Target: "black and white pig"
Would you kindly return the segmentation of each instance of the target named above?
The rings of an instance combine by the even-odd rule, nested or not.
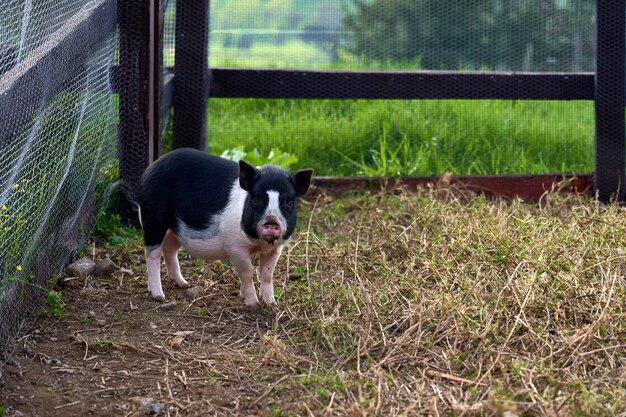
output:
[[[257,168],[242,160],[238,163],[192,149],[179,149],[168,153],[150,166],[143,174],[138,195],[139,215],[144,232],[149,291],[154,299],[161,301],[165,299],[160,278],[160,260],[163,253],[168,275],[180,287],[188,287],[188,283],[181,274],[177,253],[182,245],[192,256],[208,260],[230,259],[241,280],[240,294],[248,306],[257,306],[259,302],[253,280],[253,258],[260,256],[261,297],[266,304],[275,303],[272,279],[275,267],[285,243],[293,234],[296,223],[296,198],[305,194],[309,187],[313,170],[309,169],[300,170],[290,175],[286,170],[272,165],[265,165]]]

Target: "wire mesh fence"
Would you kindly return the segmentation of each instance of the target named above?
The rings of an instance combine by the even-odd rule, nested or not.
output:
[[[594,70],[595,50],[595,27],[594,22],[595,0],[447,0],[333,1],[327,0],[241,1],[213,0],[211,4],[211,63],[216,66],[238,66],[311,68],[471,70],[580,72]]]
[[[565,173],[592,172],[604,159],[594,149],[594,130],[602,124],[615,146],[603,147],[616,156],[608,174],[614,180],[625,165],[616,151],[623,143],[623,109],[620,123],[596,122],[594,115],[594,74],[599,42],[595,1],[591,0],[343,0],[220,0],[178,3],[174,0],[39,0],[8,0],[0,10],[0,306],[0,348],[32,306],[40,304],[49,280],[84,240],[108,187],[118,175],[131,192],[143,170],[161,152],[160,131],[167,131],[165,148],[182,146],[205,147],[214,154],[251,155],[259,161],[314,167],[318,175],[410,176],[439,175],[448,172],[459,175]],[[623,41],[606,36],[609,61],[603,88],[623,93]],[[624,26],[623,5],[611,24]],[[611,2],[600,0],[606,17],[611,17]],[[602,105],[615,114],[615,96]]]
[[[5,2],[0,12],[0,49],[6,52],[0,77],[0,104],[2,108],[0,140],[0,298],[0,349],[29,312],[42,305],[51,277],[62,269],[72,253],[83,243],[93,224],[96,209],[103,201],[108,185],[116,175],[115,147],[115,102],[112,92],[110,72],[115,56],[115,8],[105,1],[43,1],[22,0]]]
[[[256,1],[211,1],[210,62],[213,67],[351,71],[445,71],[553,74],[591,72],[595,70],[595,0],[545,0],[381,1]],[[267,156],[273,149],[297,155],[300,163],[314,167],[319,175],[439,175],[449,172],[459,175],[573,173],[587,173],[593,171],[593,102],[569,98],[564,101],[458,100],[441,98],[432,100],[313,100],[214,99],[209,100],[208,150],[218,154],[230,149],[256,150]],[[255,79],[231,81],[243,91],[278,89],[287,97],[305,85],[312,91],[340,91],[348,81],[344,76],[326,82],[309,75],[291,88],[280,81],[262,83]],[[443,82],[450,84],[446,92],[453,96],[466,94],[467,84],[443,78],[432,81],[432,88],[441,90]],[[527,82],[508,83],[500,95],[512,98],[530,93]],[[358,81],[350,91],[356,98],[370,94],[378,85]],[[555,82],[542,85],[538,93],[554,97],[562,86]],[[398,92],[423,89],[431,87],[409,81],[398,85]],[[380,84],[381,91],[394,89],[391,80]]]

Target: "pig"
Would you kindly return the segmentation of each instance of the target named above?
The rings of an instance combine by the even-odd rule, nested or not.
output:
[[[148,278],[148,291],[157,302],[165,300],[160,277],[161,252],[163,256],[168,274],[178,287],[185,288],[190,286],[181,274],[177,254],[182,246],[190,255],[207,260],[229,259],[240,279],[240,294],[247,306],[257,307],[259,303],[253,279],[253,259],[259,256],[260,294],[266,304],[274,304],[273,273],[284,245],[293,235],[297,218],[297,198],[302,196],[309,190],[313,169],[301,169],[290,175],[286,170],[273,165],[254,166],[242,160],[237,163],[199,150],[180,148],[166,154],[147,168],[141,178],[138,195],[139,217],[143,229]]]

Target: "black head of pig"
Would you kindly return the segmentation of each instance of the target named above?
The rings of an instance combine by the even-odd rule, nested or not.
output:
[[[267,165],[257,168],[241,159],[239,163],[239,183],[242,189],[248,192],[244,205],[241,222],[242,229],[251,239],[261,239],[273,244],[277,241],[283,241],[290,238],[295,228],[297,217],[297,206],[296,199],[306,193],[309,188],[313,171],[309,169],[300,170],[290,175],[286,170],[272,165]]]

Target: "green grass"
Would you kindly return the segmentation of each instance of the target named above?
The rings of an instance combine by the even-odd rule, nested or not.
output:
[[[212,65],[217,66],[224,66],[276,68],[293,68],[298,67],[310,68],[329,67],[331,64],[329,58],[324,54],[313,44],[295,40],[279,45],[261,42],[256,42],[248,49],[223,47],[218,43],[212,43],[210,51],[212,57],[219,57],[216,59],[212,59]]]
[[[594,115],[592,102],[515,101],[481,100],[427,100],[423,101],[365,100],[322,100],[210,99],[209,104],[208,142],[210,151],[219,154],[226,150],[242,146],[247,150],[258,149],[262,154],[277,149],[297,155],[299,166],[314,167],[317,175],[438,175],[448,172],[458,175],[475,174],[576,173],[593,171],[593,141]]]
[[[439,175],[448,172],[459,175],[523,174],[536,173],[589,173],[594,169],[593,152],[594,110],[592,101],[448,100],[373,100],[209,99],[208,139],[210,152],[220,154],[226,150],[242,146],[247,152],[256,149],[265,154],[277,149],[296,155],[300,166],[315,167],[317,175],[364,175],[368,176]],[[330,59],[329,51],[295,38],[282,43],[253,42],[249,48],[227,47],[216,41],[211,45],[211,65],[231,67],[387,70],[418,70],[422,67],[419,58],[412,62],[364,62],[341,48],[335,61]]]

